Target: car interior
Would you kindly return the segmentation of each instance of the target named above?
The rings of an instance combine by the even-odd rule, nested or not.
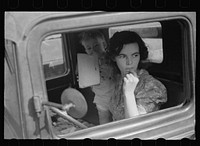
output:
[[[149,73],[163,83],[167,89],[167,93],[168,101],[161,106],[161,110],[163,110],[175,106],[182,104],[185,100],[184,92],[183,68],[184,67],[183,63],[183,38],[184,34],[182,21],[177,20],[160,21],[162,29],[161,34],[162,32],[163,50],[163,59],[161,63],[157,63],[151,62],[147,69]],[[62,65],[59,68],[59,65],[50,67],[50,65],[44,65],[44,70],[46,78],[46,85],[47,93],[49,101],[57,103],[61,103],[61,95],[65,89],[71,87],[76,89],[82,93],[86,101],[88,106],[88,110],[86,114],[82,119],[86,121],[95,125],[98,125],[98,115],[96,107],[94,103],[93,104],[94,94],[90,87],[84,88],[79,88],[77,79],[78,80],[76,72],[77,58],[77,53],[85,53],[84,49],[79,42],[78,34],[81,32],[79,31],[74,32],[62,33],[63,52],[63,56],[65,64],[65,70],[63,75],[53,78],[48,78],[47,74],[53,72],[53,68],[57,70],[61,70],[61,72],[64,70]],[[97,28],[105,35],[107,42],[109,39],[109,28]]]

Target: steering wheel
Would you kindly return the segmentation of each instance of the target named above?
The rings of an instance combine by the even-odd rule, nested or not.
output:
[[[70,106],[67,111],[67,115],[68,114],[73,117],[76,118],[80,118],[84,117],[88,110],[87,102],[86,101],[83,95],[82,94],[82,93],[75,89],[70,87],[70,88],[65,89],[62,93],[61,98],[62,105],[70,105]]]

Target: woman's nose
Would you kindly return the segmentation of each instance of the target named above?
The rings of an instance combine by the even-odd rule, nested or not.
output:
[[[133,62],[131,58],[126,58],[126,63],[127,65],[131,65]]]

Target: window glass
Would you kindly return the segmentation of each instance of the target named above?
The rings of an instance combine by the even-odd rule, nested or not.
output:
[[[42,53],[42,57],[44,72],[46,80],[47,79],[54,78],[63,75],[66,71],[66,64],[63,53],[64,52],[63,50],[62,35],[60,34],[55,34],[57,35],[52,35],[45,38],[42,42],[41,49]]]

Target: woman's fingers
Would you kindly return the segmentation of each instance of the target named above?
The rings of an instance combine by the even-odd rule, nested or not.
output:
[[[124,82],[127,83],[128,82],[128,78],[126,77],[124,77]]]
[[[138,77],[136,72],[133,72],[132,75],[136,77]]]
[[[131,81],[131,78],[129,74],[126,74],[126,77],[128,81]]]
[[[136,72],[135,75],[131,73],[128,74],[126,74],[126,78],[130,81],[134,81],[135,78],[137,78]]]
[[[131,72],[130,74],[126,74],[126,76],[124,78],[124,86],[123,84],[124,88],[124,91],[127,92],[132,91],[130,92],[134,91],[139,81],[138,77],[133,75]]]
[[[136,76],[134,74],[130,73],[131,74],[126,74],[126,76],[124,78],[125,83],[136,83],[137,84],[139,80],[136,73],[135,72]]]

